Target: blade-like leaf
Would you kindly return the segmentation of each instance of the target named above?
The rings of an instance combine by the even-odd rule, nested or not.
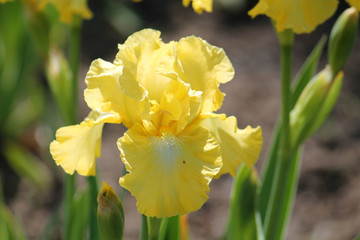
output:
[[[242,239],[263,240],[264,238],[263,236],[261,222],[258,217],[255,200],[256,200],[256,193],[258,185],[258,178],[256,173],[253,169],[249,169],[244,165],[242,165],[239,170],[233,186],[229,214],[229,218],[225,240],[226,239],[230,240],[235,239]]]
[[[173,216],[175,217],[165,218],[163,219],[162,224],[161,226],[158,240],[165,240],[169,239],[174,240],[179,240],[180,238],[180,223],[179,216]]]

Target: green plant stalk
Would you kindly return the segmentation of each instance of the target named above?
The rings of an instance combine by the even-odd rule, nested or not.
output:
[[[89,192],[90,197],[89,222],[90,236],[90,240],[98,240],[101,238],[100,237],[97,220],[97,209],[98,205],[97,202],[98,188],[97,177],[95,176],[91,176],[87,178],[88,182],[88,186],[90,187]]]
[[[151,217],[147,217],[147,221],[148,235],[148,240],[158,240],[159,235],[160,231],[161,224],[162,222],[162,218]]]
[[[147,218],[145,215],[141,215],[142,219],[141,220],[141,225],[140,240],[148,240],[148,233]]]
[[[262,222],[263,224],[266,217],[266,212],[269,201],[270,194],[274,179],[278,156],[277,150],[280,144],[281,130],[281,122],[277,120],[277,123],[273,131],[273,134],[271,142],[272,143],[262,171],[262,179],[259,193],[258,198],[258,207],[260,214]],[[326,38],[327,37],[323,36],[306,60],[305,62],[296,76],[294,83],[292,87],[292,93],[291,95],[292,103],[290,107],[292,109],[304,88],[314,75],[322,52],[326,42]],[[296,169],[293,170],[297,171]]]
[[[73,23],[70,27],[69,52],[70,66],[72,73],[72,89],[71,100],[66,102],[73,103],[69,105],[68,104],[68,108],[70,119],[67,120],[70,122],[65,122],[66,126],[67,125],[77,124],[77,78],[79,63],[80,55],[81,17],[75,17]],[[65,236],[69,236],[70,227],[69,225],[71,222],[71,213],[74,199],[75,187],[75,175],[66,174],[65,192],[64,215],[64,230]],[[96,222],[96,215],[95,220]]]
[[[69,239],[71,226],[72,211],[73,201],[75,190],[75,175],[72,175],[66,174],[65,185],[64,207],[64,223],[63,227],[65,239]]]
[[[280,239],[278,235],[280,216],[282,213],[282,205],[286,191],[284,184],[288,178],[291,162],[290,130],[290,126],[289,122],[290,118],[291,93],[290,89],[291,79],[291,65],[292,45],[287,42],[283,44],[280,38],[281,48],[281,71],[282,75],[281,84],[281,101],[282,105],[281,114],[281,135],[278,153],[278,163],[275,170],[275,176],[274,183],[271,189],[270,198],[264,225],[265,239],[269,240]]]

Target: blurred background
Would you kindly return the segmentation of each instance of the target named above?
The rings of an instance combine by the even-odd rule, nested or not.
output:
[[[246,13],[258,2],[250,0],[215,0],[213,13],[196,14],[191,7],[184,8],[180,0],[144,0],[139,3],[122,0],[91,0],[87,3],[93,14],[92,19],[84,21],[81,36],[81,62],[78,76],[79,94],[79,119],[83,119],[89,112],[83,97],[85,75],[92,61],[99,58],[112,62],[117,52],[117,44],[124,42],[129,35],[143,28],[160,29],[164,43],[191,35],[196,35],[225,50],[235,69],[235,78],[220,88],[227,95],[219,112],[237,116],[239,128],[259,125],[263,128],[264,146],[256,167],[260,175],[263,162],[268,150],[272,131],[280,111],[280,64],[279,47],[270,20],[265,17],[250,18]],[[41,50],[34,45],[35,40],[27,30],[26,7],[20,8],[22,27],[11,28],[19,23],[10,24],[4,13],[5,5],[0,5],[0,33],[15,32],[12,41],[18,55],[6,59],[4,44],[0,41],[1,94],[0,99],[0,171],[4,203],[24,228],[27,239],[59,239],[64,172],[61,168],[56,166],[49,153],[48,146],[54,138],[56,129],[64,125],[50,92],[50,88],[46,80],[44,63],[41,59]],[[360,226],[360,39],[358,38],[353,52],[344,71],[344,86],[334,110],[319,131],[306,143],[298,190],[287,239],[292,240],[312,239],[327,240],[353,239],[359,232]],[[211,183],[209,199],[199,211],[189,214],[189,222],[191,239],[220,239],[224,231],[228,213],[230,192],[233,180],[227,175]],[[116,144],[117,139],[123,135],[125,128],[117,125],[106,125],[103,132],[102,155],[98,162],[99,181],[105,181],[114,188],[116,192],[120,192],[118,180],[123,173],[123,167]],[[340,5],[335,15],[310,34],[296,36],[293,57],[293,72],[294,76],[323,34],[328,36],[337,16],[349,6],[342,0]],[[124,199],[125,223],[124,239],[138,239],[142,216],[137,212],[135,199],[127,192]],[[319,70],[326,65],[326,49],[320,61]],[[81,189],[85,181],[83,177],[78,177],[78,184]],[[5,63],[13,67],[4,68]]]

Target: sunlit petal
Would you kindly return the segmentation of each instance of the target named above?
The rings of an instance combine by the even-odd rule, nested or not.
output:
[[[135,79],[131,79],[125,84],[120,84],[119,80],[122,74],[123,66],[118,66],[100,59],[93,61],[87,74],[86,79],[87,88],[84,93],[85,100],[90,108],[97,111],[110,113],[120,118],[125,126],[130,127],[136,122],[141,122],[142,119],[148,117],[150,109],[146,90],[141,87],[136,81]],[[133,93],[130,97],[126,92],[131,92]]]
[[[222,83],[226,83],[232,79],[234,75],[234,70],[232,65],[225,53],[222,49],[211,45],[200,38],[192,36],[180,40],[177,47],[178,51],[177,57],[178,59],[177,71],[181,80],[187,83],[189,83],[192,89],[203,92],[203,101],[202,112],[204,113],[218,110],[221,107],[224,95],[219,89],[219,85]]]
[[[254,17],[260,14],[264,14],[276,21],[276,27],[278,31],[282,31],[286,29],[292,29],[296,33],[308,33],[314,30],[316,26],[322,23],[333,15],[336,9],[338,4],[338,0],[294,0],[290,1],[276,0],[260,0],[256,6],[248,13],[253,17]]]
[[[118,146],[121,152],[121,157],[129,173],[120,179],[120,184],[131,192],[132,195],[136,197],[139,212],[148,216],[162,217],[180,215],[199,209],[204,203],[208,199],[207,192],[209,192],[209,183],[213,177],[218,173],[222,165],[219,147],[215,139],[211,136],[209,132],[202,128],[189,129],[176,136],[169,132],[163,131],[160,136],[149,135],[141,125],[134,125],[134,127],[128,130],[123,137],[118,140]]]
[[[103,115],[93,112],[92,111],[85,120],[79,124],[60,128],[56,133],[56,139],[50,145],[50,151],[57,165],[60,165],[67,174],[72,174],[76,171],[81,175],[88,176],[95,175],[95,158],[100,157],[102,128],[105,122],[119,123],[119,119],[109,114]]]
[[[248,126],[244,129],[238,129],[236,118],[232,116],[227,118],[223,115],[218,115],[220,116],[205,119],[202,124],[203,127],[210,131],[217,140],[220,146],[223,163],[223,166],[217,176],[228,173],[235,177],[237,169],[241,163],[245,163],[250,169],[258,159],[263,143],[262,131],[260,127],[254,128]]]

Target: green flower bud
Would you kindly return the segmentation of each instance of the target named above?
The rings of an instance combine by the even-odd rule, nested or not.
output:
[[[329,43],[328,56],[328,61],[331,67],[333,74],[336,75],[345,65],[353,48],[355,42],[358,29],[358,11],[353,7],[344,11],[337,20],[331,32]]]
[[[47,79],[49,83],[52,93],[58,106],[62,116],[65,118],[66,122],[70,122],[73,117],[69,115],[71,114],[68,109],[72,109],[72,105],[74,104],[74,100],[71,95],[73,89],[72,82],[72,73],[68,62],[65,57],[60,50],[56,49],[57,48],[52,48],[49,53],[49,56],[46,68]]]
[[[296,147],[310,137],[324,121],[332,109],[339,95],[342,84],[343,75],[341,71],[334,79],[331,69],[327,67],[313,78],[308,84],[303,91],[290,114],[290,126],[291,146]]]
[[[97,198],[98,204],[98,224],[101,236],[103,240],[121,240],[123,235],[124,223],[124,214],[122,204],[120,199],[111,186],[104,182]]]

